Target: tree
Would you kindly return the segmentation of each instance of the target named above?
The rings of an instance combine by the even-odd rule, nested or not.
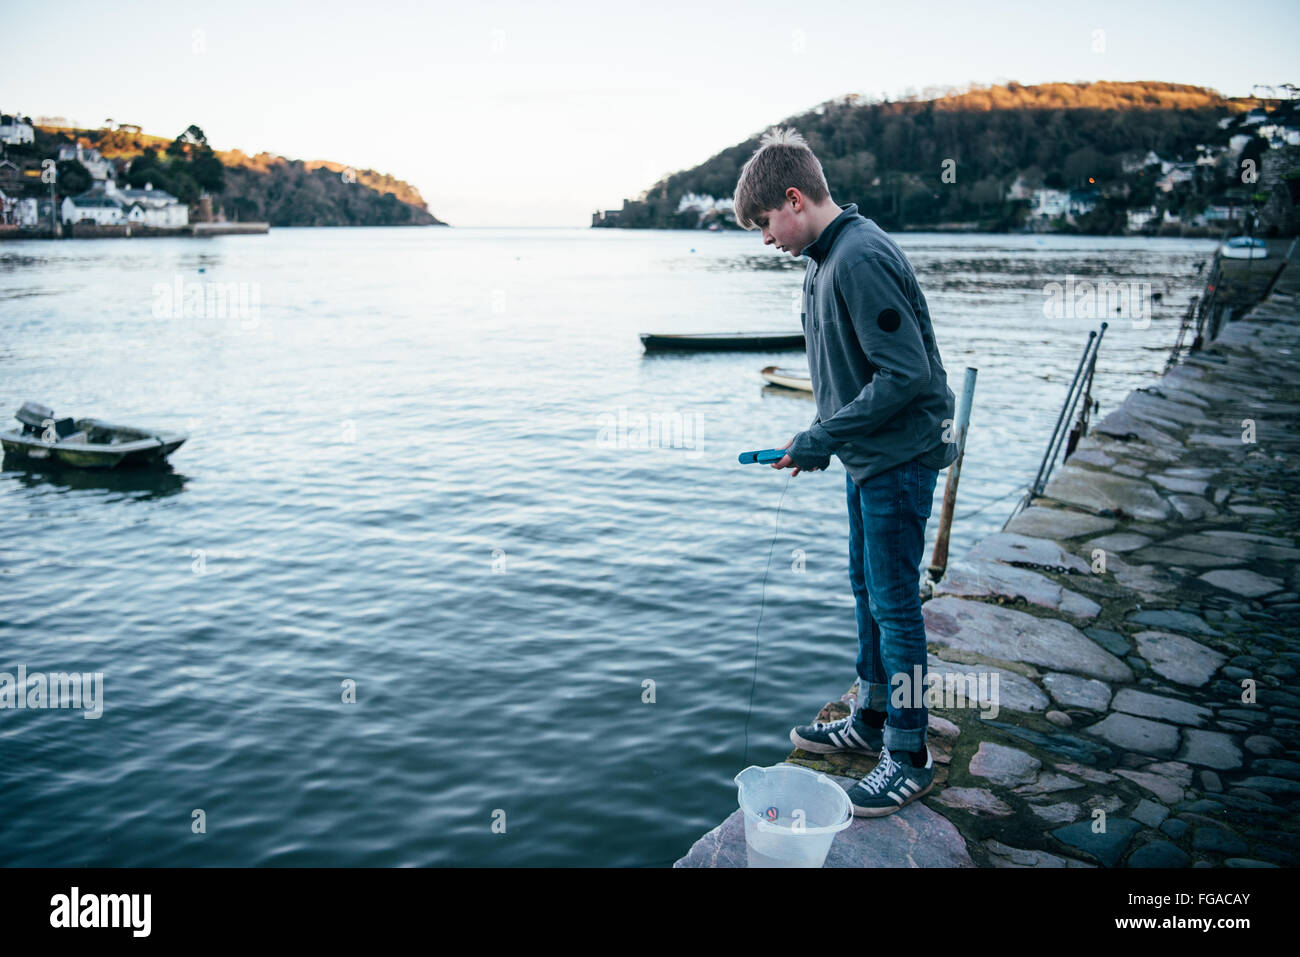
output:
[[[1036,165],[1031,165],[1021,172],[1021,177],[1023,185],[1029,189],[1038,189],[1044,187],[1044,173],[1042,169]]]
[[[190,204],[198,201],[201,190],[194,178],[184,169],[170,169],[165,188],[182,203]]]
[[[162,182],[166,177],[166,170],[158,160],[157,151],[154,147],[149,147],[140,155],[134,158],[131,162],[127,177],[128,184],[134,188],[143,188],[149,181],[161,187]]]
[[[980,180],[973,185],[970,192],[970,199],[978,208],[981,214],[985,213],[989,206],[997,207],[1002,201],[1004,192],[998,179],[992,175]]]
[[[189,157],[195,155],[211,154],[212,150],[209,146],[204,133],[197,125],[191,124],[187,129],[177,136],[167,148],[167,154],[174,157]]]
[[[205,190],[211,193],[222,193],[225,188],[225,168],[209,145],[202,129],[193,123],[167,146],[166,153],[171,158],[166,170],[166,176],[170,184],[169,191],[182,200],[192,192],[194,197],[186,201],[196,201],[199,192]]]
[[[60,195],[76,195],[90,189],[94,181],[90,173],[79,160],[66,160],[57,162],[56,171],[56,178]]]
[[[1063,167],[1063,174],[1065,182],[1072,186],[1080,186],[1087,185],[1090,178],[1101,179],[1101,154],[1095,149],[1091,147],[1084,147],[1070,153],[1065,159]]]
[[[191,163],[191,174],[201,187],[212,193],[221,193],[224,189],[224,167],[220,160],[209,151],[207,155],[196,158]]]

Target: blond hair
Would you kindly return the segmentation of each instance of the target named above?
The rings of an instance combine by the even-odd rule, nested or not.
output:
[[[741,170],[734,195],[733,206],[737,223],[746,230],[757,228],[754,219],[764,212],[784,205],[787,188],[795,187],[814,203],[824,202],[830,194],[821,164],[802,135],[793,128],[773,128],[763,135],[757,149]]]

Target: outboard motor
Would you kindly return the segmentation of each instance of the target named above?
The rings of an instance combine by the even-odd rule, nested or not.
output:
[[[43,434],[46,421],[53,421],[54,430],[59,440],[76,431],[73,417],[66,417],[62,419],[56,419],[52,409],[39,403],[29,401],[24,403],[16,414],[16,418],[23,424],[23,434]]]

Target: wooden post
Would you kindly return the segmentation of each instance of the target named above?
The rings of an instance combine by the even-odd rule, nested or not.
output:
[[[958,456],[949,469],[945,487],[938,530],[931,561],[927,571],[930,582],[936,583],[942,578],[948,561],[949,539],[961,469],[964,458],[964,449],[978,369],[967,367],[955,424],[955,437],[958,447]]]

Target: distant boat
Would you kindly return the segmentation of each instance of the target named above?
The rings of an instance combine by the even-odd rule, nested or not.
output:
[[[1262,240],[1246,236],[1238,236],[1228,239],[1220,248],[1219,253],[1223,258],[1242,259],[1262,259],[1267,258],[1268,254],[1267,244]]]
[[[0,433],[0,443],[5,453],[30,465],[66,465],[80,468],[101,469],[160,463],[188,439],[187,433],[160,432],[106,423],[95,419],[56,418],[52,409],[35,402],[26,402],[16,414],[22,430]]]
[[[805,373],[774,366],[768,366],[759,371],[764,379],[771,384],[789,389],[812,393],[811,377]]]
[[[803,333],[788,333],[758,332],[754,333],[659,334],[640,334],[640,338],[646,351],[697,351],[702,350],[725,351],[757,351],[791,349],[802,349],[806,346]]]

